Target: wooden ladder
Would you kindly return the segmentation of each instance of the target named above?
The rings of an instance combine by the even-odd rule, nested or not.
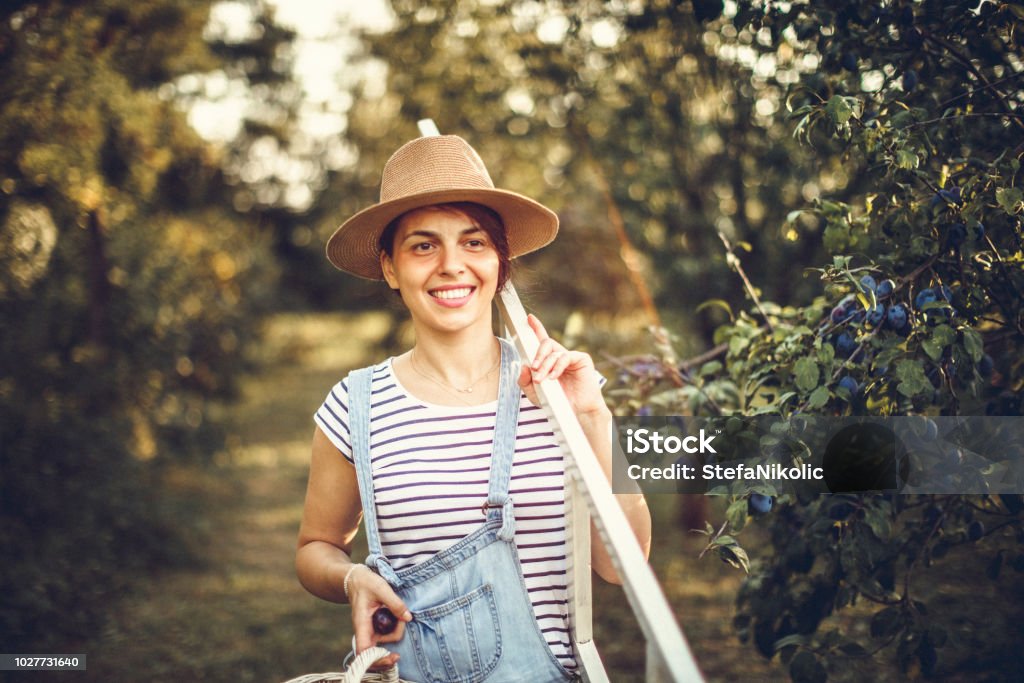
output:
[[[570,627],[580,673],[585,681],[604,682],[609,680],[593,640],[590,547],[592,521],[622,581],[626,596],[646,640],[646,680],[651,683],[704,681],[695,660],[658,583],[619,505],[592,449],[559,383],[549,379],[538,384],[537,393],[554,433],[564,452],[566,465],[566,510],[569,550],[568,586]],[[526,313],[512,283],[507,282],[497,302],[509,337],[522,359],[533,359],[539,343],[528,323]],[[435,136],[440,134],[432,119],[423,119],[418,124],[421,136]]]

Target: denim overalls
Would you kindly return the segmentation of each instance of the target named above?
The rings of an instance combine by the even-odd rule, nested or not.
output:
[[[540,683],[578,680],[558,662],[539,629],[526,589],[514,540],[515,519],[512,500],[508,494],[521,395],[517,382],[519,363],[513,346],[501,339],[501,364],[497,413],[490,468],[485,521],[482,526],[424,562],[396,572],[383,555],[378,531],[369,447],[370,423],[369,414],[372,367],[354,371],[349,376],[349,424],[369,550],[365,564],[385,578],[414,614],[400,642],[385,644],[389,650],[400,654],[399,671],[401,678],[416,682],[487,683]]]

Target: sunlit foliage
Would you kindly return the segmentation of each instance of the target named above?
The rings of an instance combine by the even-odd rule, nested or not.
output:
[[[217,154],[188,125],[168,84],[184,74],[211,70],[229,63],[203,39],[210,3],[157,0],[129,2],[111,1],[90,3],[32,2],[8,3],[0,14],[0,309],[3,326],[0,345],[0,535],[4,564],[0,628],[10,649],[43,648],[63,635],[93,627],[131,571],[180,559],[182,529],[172,529],[164,512],[160,483],[161,466],[214,451],[220,442],[210,406],[231,394],[245,348],[254,337],[259,311],[267,306],[275,271],[264,239],[233,212]]]

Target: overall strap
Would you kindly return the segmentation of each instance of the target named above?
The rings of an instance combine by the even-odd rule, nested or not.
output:
[[[502,526],[498,535],[502,540],[513,542],[515,520],[513,502],[509,494],[510,477],[515,447],[520,403],[520,389],[518,385],[520,366],[518,356],[513,346],[504,339],[499,338],[501,350],[501,362],[496,420],[489,475],[489,490],[486,504],[488,519],[502,519]]]
[[[353,458],[356,470],[364,518],[369,554],[365,561],[366,565],[378,573],[395,588],[400,587],[401,582],[382,551],[377,523],[375,498],[370,455],[370,415],[372,366],[350,372],[348,379],[349,428],[352,441]]]

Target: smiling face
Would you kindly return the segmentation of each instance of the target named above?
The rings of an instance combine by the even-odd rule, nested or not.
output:
[[[418,330],[431,329],[440,332],[458,332],[474,327],[491,334],[491,304],[499,282],[500,259],[492,238],[472,218],[454,208],[442,206],[417,209],[402,215],[395,230],[390,257],[385,251],[381,255],[381,265],[386,280],[392,288],[398,289]]]

